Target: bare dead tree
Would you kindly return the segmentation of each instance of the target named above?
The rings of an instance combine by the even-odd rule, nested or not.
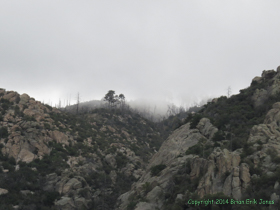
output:
[[[227,89],[227,97],[229,98],[230,97],[232,93],[231,87],[230,85]]]
[[[80,98],[79,93],[78,91],[77,97],[77,101],[76,110],[76,114],[78,114],[79,108]]]

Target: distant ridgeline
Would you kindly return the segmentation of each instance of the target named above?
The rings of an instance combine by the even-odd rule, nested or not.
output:
[[[78,99],[76,104],[72,105],[68,105],[64,108],[60,108],[60,110],[69,112],[74,114],[83,113],[88,113],[93,110],[99,108],[114,109],[118,109],[124,111],[128,110],[138,114],[145,118],[154,122],[158,122],[163,121],[170,117],[173,118],[174,116],[180,120],[180,121],[186,117],[188,112],[196,112],[202,108],[202,106],[196,105],[192,107],[188,108],[181,106],[179,107],[171,103],[163,102],[159,105],[154,101],[143,100],[131,101],[127,101],[123,94],[116,95],[114,90],[109,90],[102,100],[93,100],[86,102],[82,102]],[[172,123],[177,125],[173,127],[178,127],[178,122]],[[169,119],[168,122],[176,120],[174,119]]]

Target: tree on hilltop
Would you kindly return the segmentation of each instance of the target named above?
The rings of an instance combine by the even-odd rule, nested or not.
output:
[[[123,109],[125,105],[125,98],[124,94],[120,94],[119,96],[120,104],[121,108]]]
[[[106,95],[105,94],[104,100],[108,102],[110,108],[114,107],[118,104],[120,104],[121,108],[123,108],[125,104],[125,98],[124,94],[116,95],[115,96],[115,91],[111,90],[110,89]]]
[[[109,104],[109,106],[111,109],[118,100],[118,96],[116,94],[115,96],[115,91],[111,90],[110,89],[106,95],[105,94],[104,100],[108,102]]]

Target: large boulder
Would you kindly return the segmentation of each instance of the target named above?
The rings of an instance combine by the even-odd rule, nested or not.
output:
[[[105,157],[105,159],[106,163],[113,167],[114,168],[118,167],[117,166],[115,157],[111,154],[107,154]]]
[[[65,134],[59,131],[55,130],[56,131],[49,131],[49,134],[51,137],[52,138],[56,141],[56,143],[64,144],[68,146],[69,145],[68,138]]]
[[[72,189],[76,190],[77,189],[82,188],[82,184],[78,179],[74,178],[71,179],[63,186],[62,193],[66,194]]]
[[[1,188],[0,189],[0,195],[7,194],[9,191],[5,189]]]
[[[273,70],[265,70],[263,71],[261,76],[263,77],[261,78],[267,79],[271,79],[275,76],[277,72]]]
[[[259,83],[261,83],[263,79],[262,78],[262,77],[257,76],[253,78],[252,83],[254,82]]]
[[[251,180],[251,176],[249,172],[249,168],[248,164],[244,163],[241,163],[240,168],[240,177],[242,189],[243,193],[247,187],[248,187]]]
[[[217,128],[213,126],[208,118],[202,118],[198,124],[197,127],[202,134],[206,137],[210,139],[212,139],[214,135],[218,130]]]
[[[258,107],[264,104],[267,99],[268,99],[269,95],[267,90],[263,89],[256,89],[252,97],[252,99],[254,102],[254,106],[257,107]]]
[[[17,92],[11,91],[10,91],[6,92],[6,93],[3,97],[3,99],[9,100],[11,102],[15,102],[17,98],[18,96],[19,98],[19,94]]]
[[[76,210],[76,207],[72,199],[68,197],[61,197],[61,199],[55,202],[55,206],[60,210]]]
[[[30,98],[30,96],[24,93],[24,94],[21,95],[20,98],[19,104],[27,104],[29,102]]]

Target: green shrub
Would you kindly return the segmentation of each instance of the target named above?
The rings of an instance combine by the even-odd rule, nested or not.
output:
[[[145,182],[142,186],[143,191],[144,189],[145,194],[146,194],[152,190],[152,184],[151,186],[150,182]]]
[[[48,123],[44,123],[44,125],[45,129],[46,129],[50,130],[51,128],[50,124]]]
[[[36,121],[36,120],[33,116],[25,115],[24,114],[23,120],[28,121]]]
[[[115,157],[118,168],[120,168],[125,167],[128,161],[128,158],[120,152],[118,152],[116,157]]]
[[[197,144],[193,146],[188,148],[188,150],[184,153],[187,155],[192,154],[201,156],[202,153],[201,153],[203,149],[201,144],[197,143],[199,144]]]
[[[151,167],[150,171],[151,170],[150,174],[151,172],[151,176],[155,176],[159,175],[159,174],[162,170],[166,168],[166,165],[165,164],[161,164]]]
[[[43,204],[47,206],[52,206],[54,205],[54,201],[58,199],[60,196],[61,195],[57,192],[55,191],[53,192],[46,192],[44,196],[43,197]]]
[[[135,201],[130,201],[126,208],[126,210],[134,210],[136,205],[137,205],[137,202]]]
[[[212,139],[214,141],[218,141],[225,140],[224,133],[222,130],[218,130],[214,135]]]
[[[280,157],[279,157],[277,152],[275,148],[271,148],[267,150],[267,154],[269,154],[271,158],[271,161],[277,164],[279,164],[280,162]]]
[[[51,111],[52,111],[52,107],[50,105],[46,104],[43,105],[46,107]]]
[[[7,138],[9,135],[8,131],[6,127],[1,127],[0,130],[0,138]]]
[[[195,114],[192,118],[190,125],[191,130],[192,129],[195,129],[197,125],[202,118],[202,115],[200,114]]]
[[[2,165],[4,169],[8,169],[10,171],[14,171],[15,169],[15,167],[9,163],[7,162],[3,162]]]

